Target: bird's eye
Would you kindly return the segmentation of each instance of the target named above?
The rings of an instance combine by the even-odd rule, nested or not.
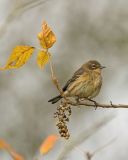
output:
[[[96,68],[96,65],[94,64],[92,64],[92,68]]]

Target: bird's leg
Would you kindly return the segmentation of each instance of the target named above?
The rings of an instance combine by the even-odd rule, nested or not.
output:
[[[98,106],[96,101],[93,100],[89,98],[86,99],[94,103],[95,105],[95,110],[96,110]]]
[[[80,99],[77,95],[75,98],[76,102],[79,102],[80,100]]]
[[[79,101],[79,97],[75,97],[75,99],[78,103]]]
[[[76,95],[75,99],[79,104],[80,101],[84,101],[85,99],[86,98],[81,98],[77,96]]]

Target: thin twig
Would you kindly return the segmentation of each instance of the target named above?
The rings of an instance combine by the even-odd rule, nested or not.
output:
[[[51,74],[52,80],[54,84],[58,90],[60,94],[65,100],[65,102],[63,103],[67,104],[67,99],[63,92],[63,91],[56,76],[54,71],[52,61],[48,53],[48,49],[47,52],[47,53],[49,57],[49,62]]]
[[[104,108],[128,108],[128,105],[126,104],[113,104],[111,101],[110,104],[103,104],[96,102],[97,106],[97,107]],[[90,106],[95,108],[95,104],[94,103],[90,103],[86,101],[71,101],[69,98],[67,102],[67,103],[73,106]]]
[[[90,152],[87,152],[85,153],[87,160],[91,160],[93,156]]]
[[[51,73],[52,78],[53,82],[57,88],[61,95],[62,96],[63,96],[63,92],[61,88],[57,78],[56,77],[54,73],[53,66],[51,59],[49,61]]]

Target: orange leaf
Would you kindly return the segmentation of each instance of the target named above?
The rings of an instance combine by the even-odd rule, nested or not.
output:
[[[9,147],[8,143],[7,145],[5,141],[1,139],[0,142],[0,149],[5,149]]]
[[[13,159],[16,160],[24,160],[24,158],[20,155],[13,151],[11,151],[9,152]]]
[[[18,68],[22,66],[28,61],[34,50],[34,47],[28,46],[16,46],[13,50],[4,68],[1,68],[1,70],[4,69],[2,70],[7,69],[13,69]]]
[[[43,21],[42,30],[43,31],[38,34],[38,38],[40,41],[41,46],[45,49],[47,49],[51,47],[52,47],[52,45],[56,42],[56,38],[55,35],[45,21],[44,23]]]
[[[56,141],[57,141],[58,137],[57,135],[51,135],[47,137],[42,144],[40,148],[40,152],[41,154],[45,154],[49,152],[53,147],[54,146]]]
[[[0,140],[0,149],[4,149],[5,150],[10,154],[13,159],[14,160],[24,160],[24,158],[20,155],[15,152],[10,145],[5,142],[6,141]]]
[[[50,57],[51,57],[50,53],[48,53],[44,51],[42,51],[40,50],[37,56],[37,62],[38,66],[42,69],[44,66],[44,65],[48,63]]]

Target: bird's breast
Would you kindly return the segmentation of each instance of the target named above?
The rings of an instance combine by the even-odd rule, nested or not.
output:
[[[102,78],[101,74],[96,72],[96,74],[95,72],[92,76],[93,82],[93,89],[94,89],[92,94],[90,98],[92,98],[98,95],[100,91],[102,84]]]
[[[65,95],[70,96],[77,96],[81,98],[92,98],[96,96],[99,92],[101,87],[101,76],[98,74],[86,74],[88,73],[84,74],[79,77],[73,82],[70,85],[67,89],[67,92],[66,90]]]

